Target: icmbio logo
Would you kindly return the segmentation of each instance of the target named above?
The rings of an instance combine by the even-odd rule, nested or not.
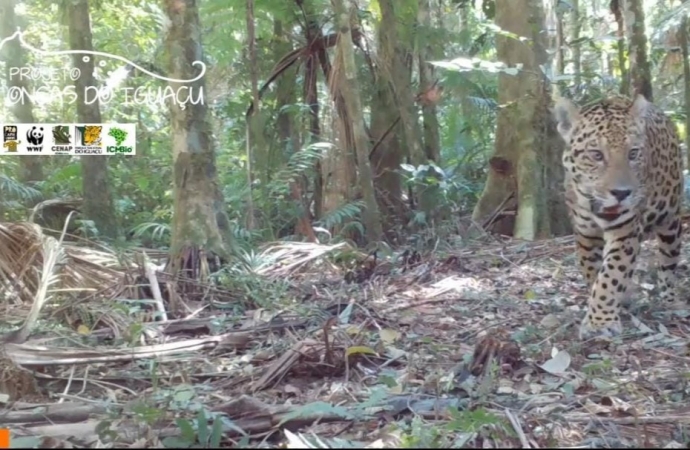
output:
[[[117,127],[112,127],[107,135],[111,137],[115,140],[116,146],[107,146],[105,150],[109,153],[132,153],[134,149],[130,146],[122,146],[123,142],[127,139],[128,133],[124,130]]]

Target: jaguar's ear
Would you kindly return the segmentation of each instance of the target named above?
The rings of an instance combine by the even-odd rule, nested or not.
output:
[[[562,136],[566,143],[570,141],[570,136],[574,127],[579,119],[579,110],[578,106],[568,99],[562,97],[557,99],[553,111],[554,116],[557,122],[557,128],[560,135]]]
[[[637,94],[637,95],[630,108],[630,112],[635,119],[642,119],[645,115],[651,103],[641,94]]]

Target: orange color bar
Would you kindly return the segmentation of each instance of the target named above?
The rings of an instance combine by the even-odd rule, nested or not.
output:
[[[8,429],[0,429],[0,448],[1,448],[5,449],[10,448],[10,430]]]

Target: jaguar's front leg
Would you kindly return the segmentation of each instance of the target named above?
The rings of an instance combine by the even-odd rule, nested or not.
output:
[[[596,336],[611,337],[622,333],[622,326],[620,318],[621,304],[630,285],[641,241],[641,232],[635,226],[627,229],[604,232],[604,242],[603,261],[591,288],[587,312],[580,328],[580,339],[586,339]]]
[[[601,266],[604,243],[603,238],[594,234],[593,231],[585,232],[581,232],[575,229],[575,238],[578,264],[582,272],[589,289],[591,289],[596,279],[598,273]]]

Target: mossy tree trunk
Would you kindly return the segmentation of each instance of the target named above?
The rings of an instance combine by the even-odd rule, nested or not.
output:
[[[643,94],[651,103],[653,100],[653,91],[651,81],[651,71],[650,64],[647,53],[647,39],[645,31],[645,17],[642,0],[618,0],[621,2],[623,15],[628,43],[629,67],[630,91],[626,94],[632,97],[637,93]]]
[[[496,37],[498,58],[518,74],[499,73],[499,103],[502,107],[498,114],[495,147],[485,188],[473,213],[473,220],[481,224],[503,207],[511,206],[517,210],[511,232],[516,237],[530,240],[563,233],[568,230],[564,202],[556,193],[562,191],[563,172],[560,161],[562,142],[557,135],[554,122],[549,111],[550,89],[547,78],[543,75],[540,66],[549,63],[543,42],[543,10],[539,0],[515,0],[509,4],[498,2],[496,9],[496,24],[504,30],[529,39],[525,42],[502,35]],[[521,64],[522,70],[514,69]]]
[[[108,157],[102,156],[81,156],[83,196],[83,213],[86,218],[92,220],[101,235],[110,238],[116,238],[119,231],[108,179]],[[89,123],[101,123],[100,106],[98,100],[86,104],[84,96],[86,86],[98,86],[93,75],[95,64],[93,56],[87,58],[82,54],[73,54],[73,65],[80,70],[80,76],[74,82],[77,93],[77,115],[80,122]],[[72,0],[65,2],[69,33],[70,50],[82,50],[93,51],[89,4],[89,0]]]
[[[427,113],[424,124],[428,127],[430,147],[425,146],[424,133],[418,119],[418,109],[414,102],[416,95],[412,85],[412,63],[420,53],[415,51],[415,36],[424,36],[424,30],[416,32],[412,30],[419,29],[418,16],[419,0],[380,0],[381,22],[386,33],[384,38],[392,55],[386,59],[391,62],[388,67],[380,67],[381,72],[388,72],[386,78],[390,79],[396,108],[400,118],[400,125],[397,129],[405,152],[406,161],[414,166],[425,164],[429,161],[437,162],[440,157],[437,143],[433,141],[434,126],[433,119]],[[419,209],[425,213],[428,223],[432,223],[438,216],[438,196],[435,189],[423,186],[412,193]],[[426,66],[419,69],[425,72],[421,76],[430,80],[431,70]],[[424,47],[424,38],[417,40],[419,48]],[[430,171],[429,176],[436,176],[436,172]],[[428,7],[424,10],[428,13]]]
[[[209,254],[214,253],[224,258],[230,257],[230,231],[222,194],[217,181],[216,164],[210,125],[207,118],[207,106],[200,102],[196,104],[187,104],[184,110],[177,104],[170,104],[172,128],[174,210],[172,227],[171,260],[172,271],[176,273],[183,268],[183,261],[189,249],[202,249]],[[165,43],[169,61],[169,77],[177,79],[192,79],[198,75],[199,69],[191,64],[195,61],[203,61],[200,24],[196,0],[164,0],[165,9],[171,23]],[[184,83],[196,93],[205,88],[204,77],[192,83]],[[177,90],[182,84],[169,81],[172,90]]]
[[[366,230],[366,236],[369,242],[376,242],[382,239],[382,230],[381,219],[374,191],[373,178],[369,157],[370,145],[364,125],[363,111],[357,77],[357,70],[354,55],[354,47],[351,32],[351,12],[346,6],[344,0],[333,0],[338,30],[337,52],[342,73],[339,85],[347,115],[351,120],[355,147],[355,151],[359,174],[359,185],[365,204],[363,219]]]
[[[402,197],[403,188],[400,167],[408,153],[402,143],[404,139],[399,109],[396,102],[392,74],[396,69],[398,62],[396,61],[397,41],[396,21],[382,19],[378,24],[377,30],[376,81],[372,104],[371,133],[375,145],[369,157],[374,175],[374,182],[378,204],[383,214],[382,221],[386,237],[390,242],[395,242],[397,235],[404,223],[404,203]]]
[[[630,91],[630,83],[629,74],[627,66],[626,43],[626,30],[625,21],[623,17],[623,10],[621,4],[621,0],[611,0],[609,5],[610,7],[610,11],[613,15],[617,24],[617,64],[620,75],[621,82],[620,89],[620,94],[628,95]]]

